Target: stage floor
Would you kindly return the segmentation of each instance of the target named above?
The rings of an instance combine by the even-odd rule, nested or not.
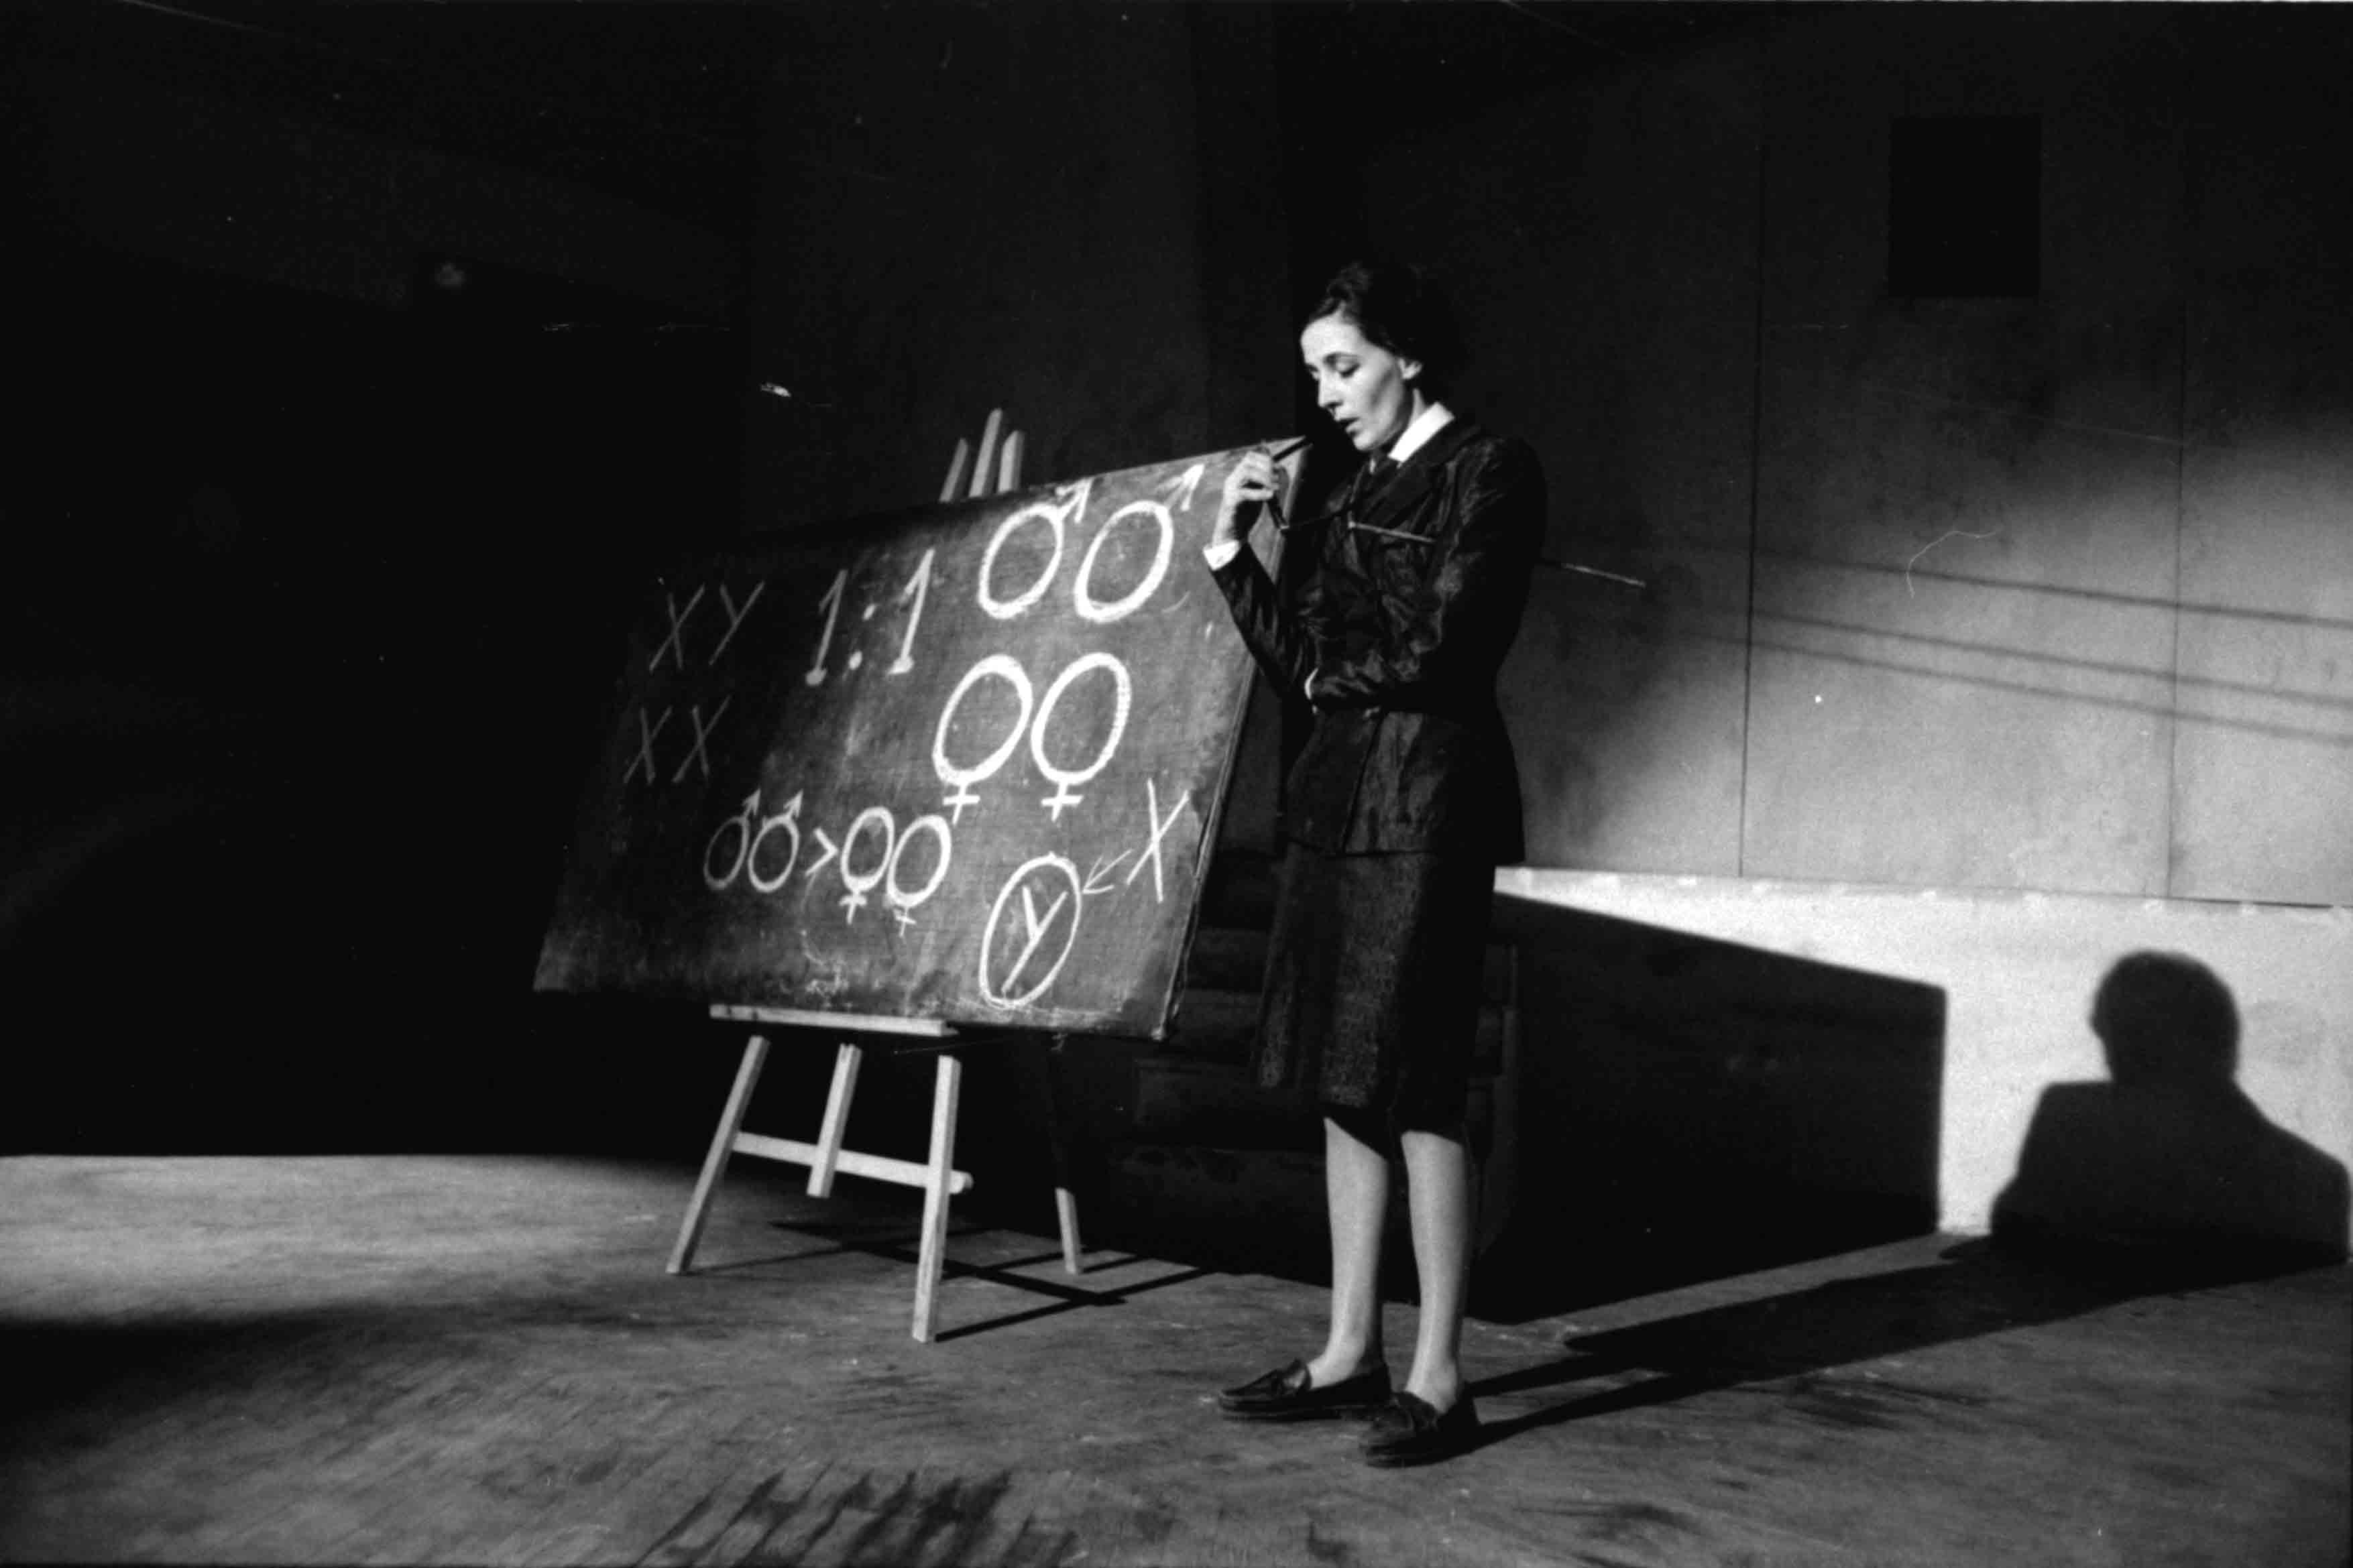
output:
[[[2342,1266],[2193,1288],[2050,1276],[1957,1238],[1926,1238],[1516,1323],[1472,1322],[1465,1352],[1492,1440],[1454,1462],[1405,1473],[1362,1467],[1349,1426],[1240,1426],[1217,1417],[1210,1392],[1314,1347],[1324,1304],[1314,1285],[1107,1250],[1068,1277],[1050,1237],[956,1225],[936,1344],[908,1338],[917,1194],[845,1179],[833,1201],[807,1200],[787,1169],[738,1161],[689,1278],[662,1272],[693,1178],[688,1167],[588,1158],[367,1156],[308,1158],[10,1157],[0,1177],[0,1559],[217,1563],[1400,1563],[2124,1565],[2332,1568],[2346,1562],[2353,1433],[2353,1278]],[[1392,1364],[1402,1374],[1412,1309],[1390,1307]]]

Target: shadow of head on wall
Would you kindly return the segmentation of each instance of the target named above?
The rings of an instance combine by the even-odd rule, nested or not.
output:
[[[2104,1048],[2110,1081],[2055,1084],[2043,1090],[2015,1175],[1995,1202],[1993,1233],[2005,1244],[2093,1248],[2108,1259],[2133,1256],[2155,1265],[2228,1256],[2333,1258],[2345,1257],[2352,1201],[2343,1164],[2269,1121],[2236,1083],[2242,1026],[2232,993],[2211,969],[2185,954],[2137,951],[2115,963],[2094,994],[2090,1023]]]

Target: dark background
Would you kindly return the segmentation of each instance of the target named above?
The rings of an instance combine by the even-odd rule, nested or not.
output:
[[[2079,894],[2353,902],[2348,498],[2341,8],[1441,5],[359,6],[287,11],[208,1],[18,8],[2,17],[11,381],[0,887],[5,1149],[596,1148],[694,1153],[733,1068],[727,1036],[679,1010],[532,996],[528,983],[630,590],[648,565],[739,532],[920,502],[992,406],[1027,431],[1032,483],[1314,428],[1290,337],[1329,267],[1368,244],[1434,260],[1472,308],[1471,408],[1535,443],[1555,485],[1552,554],[1644,577],[1639,595],[1560,575],[1541,583],[1503,695],[1521,745],[1534,862],[1554,867]],[[1925,1141],[1894,1153],[1915,1211],[1931,1174],[1942,1012],[1928,999],[1884,1062]],[[1651,977],[1576,1008],[1610,1014],[1630,1063],[1687,1034],[1701,1053],[1748,1048],[1641,1011]],[[1271,740],[1257,723],[1229,820],[1229,865],[1270,854]],[[1788,984],[1727,963],[1738,1017]]]
[[[1123,40],[1096,9],[1026,6],[366,6],[304,10],[208,3],[18,7],[5,16],[15,453],[0,491],[7,538],[5,886],[0,945],[12,1083],[0,1129],[6,1148],[195,1150],[616,1146],[674,1152],[698,1144],[729,1063],[691,1010],[529,996],[529,979],[630,592],[646,568],[741,530],[920,499],[931,476],[852,471],[853,420],[905,437],[908,412],[787,369],[795,354],[752,351],[759,276],[787,277],[807,247],[773,187],[815,168],[853,172],[874,138],[907,140],[898,184],[929,190],[958,156],[942,95],[1019,93],[1023,54],[1071,79],[1116,70]],[[1316,78],[1327,56],[1402,82],[1415,48],[1394,17],[1232,7],[1148,19],[1192,40],[1202,102],[1258,84],[1250,129],[1273,124],[1272,74]],[[1250,168],[1274,223],[1249,238],[1260,317],[1283,331],[1295,286],[1362,237],[1337,124],[1305,96]],[[1145,460],[1299,418],[1281,373],[1213,437],[1198,407],[1146,409],[1167,435],[1140,447],[1132,407],[1051,429],[1029,408],[1033,479]],[[1534,81],[1513,18],[1467,9],[1446,28],[1493,67]],[[745,496],[746,439],[777,462],[810,455],[817,469],[783,505]],[[1611,16],[1632,37],[1724,25],[1697,11],[1674,20]],[[1031,132],[1055,145],[1086,132],[1039,101]],[[1488,79],[1459,70],[1439,83],[1468,102]],[[903,312],[909,301],[876,288],[859,308]],[[831,235],[850,267],[874,237]]]

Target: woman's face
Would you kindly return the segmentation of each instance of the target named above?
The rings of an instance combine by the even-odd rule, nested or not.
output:
[[[1340,426],[1358,451],[1371,452],[1386,447],[1404,431],[1420,405],[1414,383],[1422,371],[1419,362],[1396,354],[1366,339],[1354,322],[1335,314],[1311,321],[1301,335],[1302,356],[1316,385],[1318,404]]]

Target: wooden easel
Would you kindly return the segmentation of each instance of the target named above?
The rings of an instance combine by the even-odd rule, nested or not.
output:
[[[991,494],[991,464],[995,464],[995,493],[1003,494],[1019,488],[1026,435],[1018,429],[1004,434],[1001,449],[998,446],[1004,410],[992,408],[985,422],[976,462],[973,463],[967,489],[965,466],[972,454],[965,439],[958,437],[938,500],[944,504],[964,497],[980,498]]]
[[[733,1152],[809,1166],[808,1194],[828,1197],[837,1171],[922,1189],[925,1194],[912,1337],[923,1343],[933,1341],[937,1289],[943,1270],[949,1199],[971,1186],[970,1174],[952,1168],[962,1066],[950,1045],[914,1047],[938,1052],[928,1160],[923,1164],[848,1150],[841,1142],[864,1050],[850,1041],[840,1042],[817,1144],[744,1131],[741,1125],[765,1060],[769,1041],[757,1033],[749,1041],[667,1268],[673,1275],[688,1271],[720,1179]],[[965,496],[978,497],[1018,489],[1025,436],[1018,429],[1000,437],[1003,409],[992,409],[986,420],[976,460],[965,479],[970,449],[959,437],[939,499],[944,504]],[[710,1008],[713,1018],[944,1041],[957,1037],[954,1027],[937,1020],[806,1011],[716,1004]],[[1063,1174],[1059,1127],[1053,1127],[1057,1211],[1065,1269],[1073,1276],[1082,1271],[1075,1200]]]
[[[672,1275],[688,1271],[721,1178],[733,1153],[809,1166],[808,1194],[828,1197],[837,1172],[922,1189],[925,1193],[912,1334],[920,1343],[933,1341],[938,1288],[943,1270],[950,1198],[973,1184],[969,1173],[953,1168],[962,1065],[951,1046],[923,1046],[937,1054],[928,1158],[923,1164],[848,1150],[842,1141],[864,1049],[849,1040],[839,1044],[830,1089],[816,1144],[744,1131],[742,1124],[766,1058],[769,1040],[756,1032],[749,1040],[667,1268]],[[717,1004],[709,1010],[715,1019],[943,1041],[955,1039],[955,1029],[936,1020],[806,1011]],[[1056,1205],[1065,1270],[1076,1276],[1082,1269],[1074,1196],[1060,1173],[1059,1129],[1055,1129],[1057,1166]]]

